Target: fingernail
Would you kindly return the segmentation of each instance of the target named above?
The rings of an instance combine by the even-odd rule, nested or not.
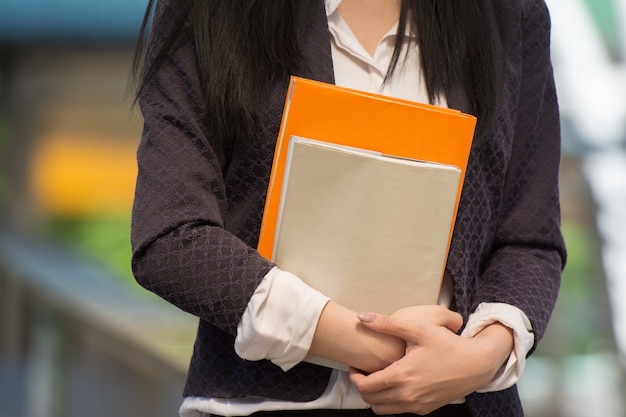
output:
[[[375,315],[374,313],[357,313],[357,316],[360,321],[366,323],[370,323],[374,321]]]

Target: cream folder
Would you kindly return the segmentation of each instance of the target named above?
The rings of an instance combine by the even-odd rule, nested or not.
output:
[[[281,269],[291,272],[338,303],[355,311],[368,311],[388,314],[407,306],[436,303],[445,266],[461,172],[459,168],[449,165],[397,158],[299,137],[291,137],[274,244],[274,261]]]

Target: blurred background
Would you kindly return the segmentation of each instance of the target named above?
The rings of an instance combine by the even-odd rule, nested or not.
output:
[[[141,116],[133,109],[127,86],[133,51],[146,0],[0,0],[0,417],[147,416],[176,416],[197,321],[138,287],[130,272],[129,216],[136,172],[135,149],[141,130]],[[519,386],[528,417],[626,416],[626,302],[626,201],[626,0],[547,0],[553,19],[553,58],[561,105],[564,147],[561,172],[563,228],[570,254],[557,307],[545,340],[530,360]]]

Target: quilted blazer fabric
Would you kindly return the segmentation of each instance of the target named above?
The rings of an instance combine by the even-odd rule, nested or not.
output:
[[[324,391],[330,372],[325,368],[303,363],[285,373],[269,361],[242,361],[233,350],[236,327],[256,286],[273,265],[254,249],[257,243],[266,191],[288,80],[274,86],[268,98],[265,113],[257,131],[230,148],[212,134],[205,117],[209,110],[202,96],[192,40],[186,36],[157,72],[144,83],[139,100],[145,123],[138,151],[138,174],[132,224],[133,268],[138,283],[200,319],[184,396],[227,397],[257,396],[295,401],[313,400]],[[518,307],[528,315],[538,341],[544,333],[555,303],[566,253],[560,231],[560,216],[557,178],[560,155],[559,117],[550,59],[549,43],[550,21],[544,0],[480,0],[487,13],[486,22],[496,43],[501,70],[498,81],[498,108],[494,128],[475,138],[446,269],[454,281],[454,307],[466,318],[482,302],[502,302]],[[316,11],[299,19],[304,56],[299,76],[332,83],[333,73],[328,29],[323,0],[311,0]],[[471,395],[466,399],[473,416],[523,416],[516,387],[497,392]],[[461,88],[447,92],[448,106],[466,111],[466,101]],[[175,0],[161,0],[154,19],[176,16]]]

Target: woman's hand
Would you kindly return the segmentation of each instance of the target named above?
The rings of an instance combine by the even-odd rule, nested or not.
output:
[[[473,338],[460,337],[455,333],[462,324],[459,315],[435,306],[405,308],[390,316],[386,316],[368,313],[359,315],[363,325],[372,330],[402,338],[407,344],[406,355],[382,370],[366,375],[355,369],[351,370],[350,377],[364,399],[376,414],[389,414],[409,412],[425,414],[464,397],[490,382],[509,356],[513,346],[513,338],[511,330],[499,324],[490,325]]]

